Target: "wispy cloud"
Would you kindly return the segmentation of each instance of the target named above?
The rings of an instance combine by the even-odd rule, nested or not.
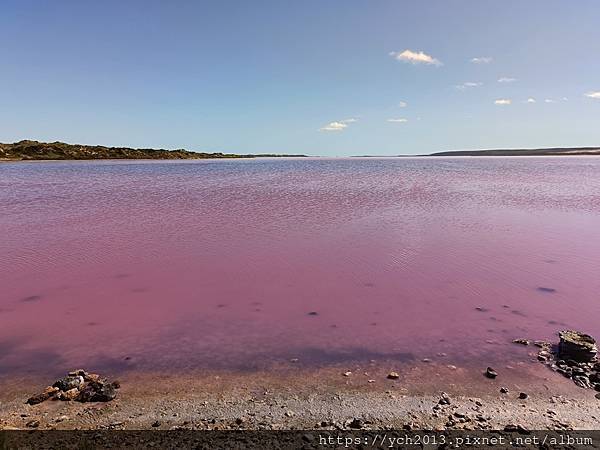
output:
[[[357,122],[359,119],[353,118],[346,119],[332,122],[331,122],[324,126],[319,129],[319,131],[332,132],[339,132],[345,130],[348,126],[348,124]]]
[[[390,118],[392,119],[387,119],[387,122],[392,123],[404,123],[408,122],[408,119],[404,118]]]
[[[600,91],[591,91],[585,94],[585,96],[589,98],[596,99],[600,99]]]
[[[510,105],[512,102],[512,100],[510,99],[498,99],[493,102],[497,105]]]
[[[404,108],[408,106],[408,103],[404,101],[400,101],[398,104],[399,107]]]
[[[391,52],[388,54],[396,59],[396,60],[413,64],[420,64],[440,66],[443,65],[442,62],[432,56],[427,54],[422,51],[417,52],[407,49],[401,52]]]
[[[555,103],[555,100],[548,98],[543,101],[546,103]]]
[[[455,89],[464,90],[470,88],[483,86],[482,85],[484,84],[481,82],[464,82],[464,83],[454,86],[457,88]]]
[[[512,77],[500,77],[497,81],[500,83],[511,83],[517,81],[517,79]]]
[[[536,102],[535,98],[531,97],[529,97],[526,101],[526,103],[533,104],[531,103],[536,103]]]
[[[494,58],[486,56],[481,56],[483,57],[475,57],[470,60],[471,63],[478,64],[488,64],[492,62]]]

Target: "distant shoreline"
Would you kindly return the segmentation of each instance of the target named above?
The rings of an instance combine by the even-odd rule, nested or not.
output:
[[[423,156],[567,156],[596,155],[600,156],[600,147],[574,147],[570,148],[549,148],[527,149],[501,149],[479,150],[462,150],[438,152]]]
[[[162,149],[95,146],[55,142],[49,143],[27,140],[9,144],[0,143],[0,162],[41,161],[138,160],[193,160],[216,159],[246,159],[269,158],[308,158],[312,156],[302,154],[232,154],[216,152],[211,153],[190,151],[183,149],[172,150]],[[390,158],[418,157],[490,156],[499,157],[506,156],[510,157],[521,156],[600,156],[600,146],[598,147],[575,147],[553,148],[519,149],[456,150],[414,155],[356,155],[349,158],[377,158],[381,157]]]

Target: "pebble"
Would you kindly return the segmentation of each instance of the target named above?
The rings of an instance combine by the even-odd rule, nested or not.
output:
[[[498,375],[496,371],[492,368],[491,367],[487,367],[485,374],[485,376],[491,379],[495,379]]]
[[[343,376],[348,377],[352,375],[352,372],[351,371],[347,371],[343,373]]]
[[[500,393],[501,393],[505,394],[509,392],[509,389],[505,387],[501,387],[500,389]]]
[[[397,372],[391,371],[387,376],[388,379],[399,379],[399,374]]]
[[[160,421],[156,421],[154,422],[153,422],[151,426],[157,428],[155,427],[159,427],[161,424],[161,422]]]
[[[26,423],[26,427],[31,428],[35,428],[39,427],[40,423],[38,420],[33,420]]]
[[[528,394],[524,393],[525,392],[521,392],[520,391],[518,399],[519,398],[520,399],[526,399],[528,398]]]

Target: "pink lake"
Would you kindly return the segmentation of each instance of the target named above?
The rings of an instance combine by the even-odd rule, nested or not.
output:
[[[516,158],[277,159],[146,162],[53,162],[0,164],[0,375],[60,373],[80,366],[114,370],[261,369],[296,358],[307,367],[350,361],[395,359],[406,364],[426,358],[452,364],[481,364],[525,358],[522,350],[510,342],[515,338],[552,339],[560,328],[575,328],[600,337],[600,157],[524,157]]]

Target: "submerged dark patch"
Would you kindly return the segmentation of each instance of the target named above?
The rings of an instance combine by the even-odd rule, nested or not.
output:
[[[548,293],[555,293],[556,291],[556,289],[547,287],[537,287],[537,289],[539,292]]]
[[[32,295],[21,299],[20,301],[23,302],[36,302],[42,299],[42,296],[40,295]]]

